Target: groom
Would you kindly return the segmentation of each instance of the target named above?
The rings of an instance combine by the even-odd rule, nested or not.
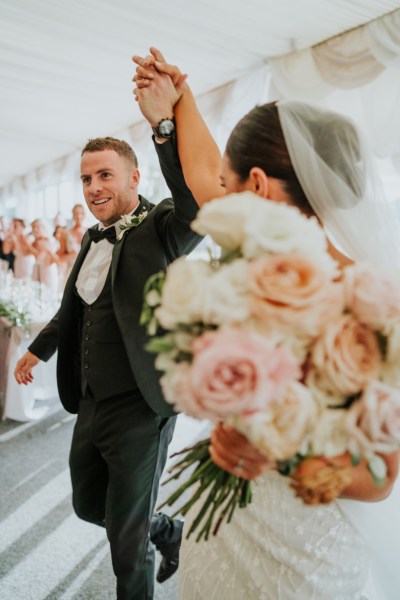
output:
[[[167,458],[167,450],[175,424],[173,408],[164,401],[159,384],[160,373],[155,370],[153,356],[145,350],[147,339],[145,329],[139,325],[144,285],[150,276],[165,269],[170,262],[193,249],[201,238],[189,228],[198,207],[183,178],[176,149],[172,106],[164,99],[148,97],[147,115],[154,128],[157,152],[163,174],[173,195],[156,206],[138,194],[139,174],[136,157],[128,143],[112,138],[99,138],[89,141],[82,151],[81,174],[84,195],[89,209],[99,221],[99,225],[88,230],[66,286],[59,311],[31,344],[28,351],[17,364],[14,375],[20,384],[32,382],[32,368],[41,360],[48,360],[58,348],[57,376],[60,398],[66,410],[78,414],[71,447],[70,460],[74,509],[80,518],[106,527],[110,544],[119,600],[149,600],[153,599],[154,555],[149,543],[149,536],[164,556],[157,579],[164,580],[176,569],[181,531],[176,522],[169,522],[165,515],[153,515],[160,477]],[[129,215],[130,228],[121,231],[122,215]]]

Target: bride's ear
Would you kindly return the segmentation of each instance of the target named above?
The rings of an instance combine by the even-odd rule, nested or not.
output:
[[[258,167],[253,167],[250,171],[248,181],[250,189],[255,193],[264,198],[269,198],[269,184],[268,177],[262,169]]]

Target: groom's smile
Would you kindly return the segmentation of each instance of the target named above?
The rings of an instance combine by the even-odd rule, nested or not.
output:
[[[138,170],[132,166],[125,157],[110,149],[99,151],[83,153],[81,164],[81,177],[85,199],[89,209],[96,218],[107,227],[120,219],[122,215],[132,212],[138,202],[137,188],[140,176]]]

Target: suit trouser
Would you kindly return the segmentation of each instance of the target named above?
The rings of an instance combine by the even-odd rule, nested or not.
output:
[[[176,418],[163,418],[153,412],[137,391],[98,402],[89,396],[81,401],[71,446],[70,461],[74,509],[80,518],[99,525],[105,525],[111,549],[113,567],[117,580],[117,600],[152,600],[154,588],[154,551],[148,542],[152,518],[154,531],[166,532],[165,522],[155,523],[153,513],[157,496],[160,477],[166,462],[168,445],[172,437]],[[161,538],[157,546],[163,546]]]

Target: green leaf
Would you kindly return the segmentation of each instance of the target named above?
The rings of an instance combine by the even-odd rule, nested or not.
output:
[[[159,354],[160,353],[164,353],[171,352],[175,347],[173,340],[169,335],[166,335],[162,337],[154,337],[146,344],[145,349],[151,352]]]
[[[370,472],[373,479],[374,484],[378,487],[382,487],[386,484],[387,478],[387,466],[385,462],[381,457],[377,455],[373,455],[373,457],[368,461],[367,466]]]
[[[179,478],[188,467],[195,466],[194,470],[187,480],[156,509],[160,510],[165,505],[172,506],[190,487],[195,486],[195,492],[189,500],[172,515],[174,517],[180,513],[184,515],[194,506],[202,502],[188,532],[187,537],[197,532],[196,541],[207,539],[211,533],[216,535],[222,523],[226,518],[229,522],[237,507],[244,507],[251,502],[251,482],[242,479],[223,470],[214,463],[209,452],[210,438],[199,442],[195,445],[174,455],[183,455],[182,459],[170,468],[170,473],[176,473],[162,484],[164,485],[173,479]]]

